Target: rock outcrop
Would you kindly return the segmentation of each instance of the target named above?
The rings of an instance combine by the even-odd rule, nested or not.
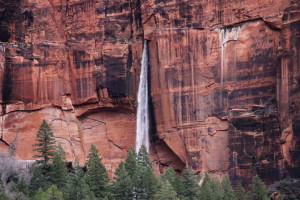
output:
[[[226,0],[222,1],[204,0],[199,1],[157,0],[108,1],[100,0],[5,0],[0,2],[0,31],[1,129],[0,152],[15,151],[16,159],[32,159],[32,146],[37,131],[42,119],[46,119],[50,124],[57,139],[66,151],[68,159],[73,160],[78,157],[83,164],[90,145],[94,142],[99,149],[107,168],[112,171],[125,156],[127,151],[135,142],[135,125],[136,97],[143,43],[144,38],[149,40],[150,76],[150,87],[152,112],[152,142],[151,155],[157,172],[163,172],[166,166],[172,165],[179,173],[187,164],[198,173],[210,172],[220,175],[228,173],[235,182],[247,183],[253,173],[258,172],[266,181],[271,182],[288,175],[300,177],[300,91],[300,5],[298,1],[246,0]]]

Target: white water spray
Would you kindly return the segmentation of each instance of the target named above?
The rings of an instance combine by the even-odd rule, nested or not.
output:
[[[228,41],[237,41],[238,39],[241,28],[242,27],[235,27],[228,29],[229,28],[220,29],[219,32],[219,37],[221,49],[221,87],[223,88],[224,77],[224,73],[228,74],[227,73],[227,71],[226,72],[223,70],[227,70],[227,65],[226,67],[225,60],[225,46]]]
[[[143,144],[146,148],[149,153],[150,142],[149,139],[149,107],[148,86],[148,51],[147,42],[145,39],[144,43],[144,47],[142,57],[141,69],[139,86],[138,91],[138,105],[137,114],[136,135],[136,151],[137,153]]]

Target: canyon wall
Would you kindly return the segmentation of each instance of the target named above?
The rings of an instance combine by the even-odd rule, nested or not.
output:
[[[299,98],[300,80],[300,1],[275,0],[191,0],[187,1],[171,0],[134,0],[130,1],[80,0],[5,0],[0,2],[0,30],[1,134],[0,149],[3,154],[13,150],[17,159],[28,160],[32,159],[35,135],[43,118],[49,122],[58,142],[62,144],[70,161],[78,157],[83,164],[90,146],[93,142],[99,149],[105,165],[111,173],[118,163],[125,158],[127,150],[135,144],[136,98],[144,39],[149,40],[149,60],[151,105],[152,109],[151,140],[151,155],[156,171],[163,173],[166,166],[173,166],[179,173],[187,164],[197,173],[210,172],[220,176],[226,172],[235,183],[241,182],[247,184],[253,173],[258,172],[266,182],[271,182],[286,176],[300,177],[300,102]]]

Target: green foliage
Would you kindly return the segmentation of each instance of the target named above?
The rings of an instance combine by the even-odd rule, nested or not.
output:
[[[235,193],[231,185],[231,183],[228,176],[225,176],[222,181],[222,188],[224,192],[223,200],[237,200],[236,195],[235,197]]]
[[[136,174],[137,162],[137,156],[135,150],[133,148],[129,148],[131,149],[128,151],[127,157],[124,164],[125,169],[130,177],[133,178],[134,178],[135,174]]]
[[[255,175],[252,180],[252,184],[250,186],[250,190],[247,195],[247,198],[250,200],[268,200],[269,198],[267,197],[268,193],[266,185],[264,184],[258,176],[259,175]]]
[[[289,178],[287,178],[274,183],[271,187],[271,192],[279,192],[284,200],[289,200],[300,199],[300,180],[293,179]]]
[[[184,199],[192,200],[197,199],[199,191],[199,187],[197,179],[195,176],[193,170],[188,167],[186,167],[183,172],[182,175],[183,180],[182,178],[183,188],[184,188],[183,193]]]
[[[42,191],[47,189],[49,185],[49,180],[48,173],[50,170],[51,165],[47,164],[42,166],[40,165],[34,165],[32,168],[33,171],[29,186],[29,192],[31,196],[35,194],[39,189],[40,187],[41,191]]]
[[[94,192],[95,196],[98,198],[105,198],[105,197],[110,195],[109,193],[109,189],[108,185],[109,181],[108,175],[105,166],[101,163],[102,159],[101,159],[98,154],[98,150],[92,143],[91,148],[88,156],[87,167],[87,171],[84,177],[85,181],[89,186],[92,192]]]
[[[56,185],[51,185],[44,193],[41,187],[33,197],[32,200],[64,200],[63,195],[64,194],[60,191],[58,189]]]
[[[22,200],[26,199],[26,197],[29,193],[28,186],[23,176],[22,179],[14,186],[12,191],[13,191],[12,197],[13,195],[14,197],[14,199],[18,200]]]
[[[171,184],[168,180],[162,179],[161,182],[160,187],[154,196],[154,199],[157,200],[173,200],[177,199],[177,194],[176,192],[173,188]]]
[[[69,177],[68,171],[66,167],[66,163],[65,159],[64,152],[61,146],[59,144],[58,149],[53,158],[53,162],[52,163],[49,174],[50,183],[57,185],[61,190],[64,189],[66,189],[68,183]]]
[[[74,171],[70,176],[70,186],[68,199],[71,200],[92,200],[96,199],[95,195],[94,194],[90,189],[88,185],[85,183],[84,178],[83,180],[84,174],[83,170],[79,165],[77,161],[76,162],[76,163]]]
[[[221,185],[215,178],[208,174],[206,174],[204,178],[204,180],[201,188],[200,195],[201,198],[199,199],[214,200],[222,200],[224,197],[224,192]]]
[[[235,195],[237,200],[245,200],[246,198],[246,192],[242,185],[240,183],[235,189]]]
[[[143,145],[142,145],[138,153],[137,159],[138,165],[138,166],[147,168],[148,167],[152,167],[152,165],[148,154],[147,151],[146,147]]]
[[[180,176],[176,175],[176,174],[172,167],[168,167],[165,172],[166,173],[162,176],[162,180],[163,179],[167,181],[171,184],[173,188],[176,192],[178,196],[183,196],[184,191],[184,187],[182,182],[182,178]]]
[[[125,164],[122,162],[121,162],[115,172],[115,177],[114,186],[113,190],[115,195],[115,198],[121,200],[132,200],[133,198],[133,193],[134,185],[133,181],[129,175],[125,168]]]
[[[55,140],[52,132],[50,127],[46,121],[44,119],[37,133],[36,137],[36,141],[37,143],[32,146],[34,146],[39,147],[33,150],[38,152],[38,154],[34,155],[34,158],[42,158],[42,160],[37,161],[40,163],[47,164],[51,160],[55,153],[56,146],[53,144],[55,144]]]
[[[39,188],[37,192],[35,194],[31,199],[32,200],[44,200],[46,198],[42,188]]]
[[[22,177],[21,181],[18,183],[17,187],[17,191],[23,193],[24,195],[28,195],[29,193],[28,185],[27,184],[24,178]]]
[[[0,200],[8,200],[8,198],[5,193],[5,189],[4,186],[2,179],[2,174],[0,171]]]
[[[136,180],[135,183],[135,190],[134,192],[136,196],[136,199],[141,199],[145,200],[152,199],[157,190],[157,180],[155,176],[154,177],[154,172],[145,146],[143,145],[142,145],[139,151],[137,158]]]

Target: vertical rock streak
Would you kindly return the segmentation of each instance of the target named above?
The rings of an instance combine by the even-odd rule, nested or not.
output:
[[[223,89],[224,77],[226,78],[227,71],[226,73],[227,67],[225,63],[225,44],[229,41],[237,41],[238,39],[241,28],[239,27],[235,27],[228,29],[229,28],[220,29],[219,31],[219,35],[221,50],[221,86]]]
[[[140,79],[138,91],[138,106],[137,115],[136,136],[136,151],[138,152],[143,143],[149,152],[150,141],[149,143],[149,107],[148,86],[148,53],[147,42],[145,39],[142,58]]]

